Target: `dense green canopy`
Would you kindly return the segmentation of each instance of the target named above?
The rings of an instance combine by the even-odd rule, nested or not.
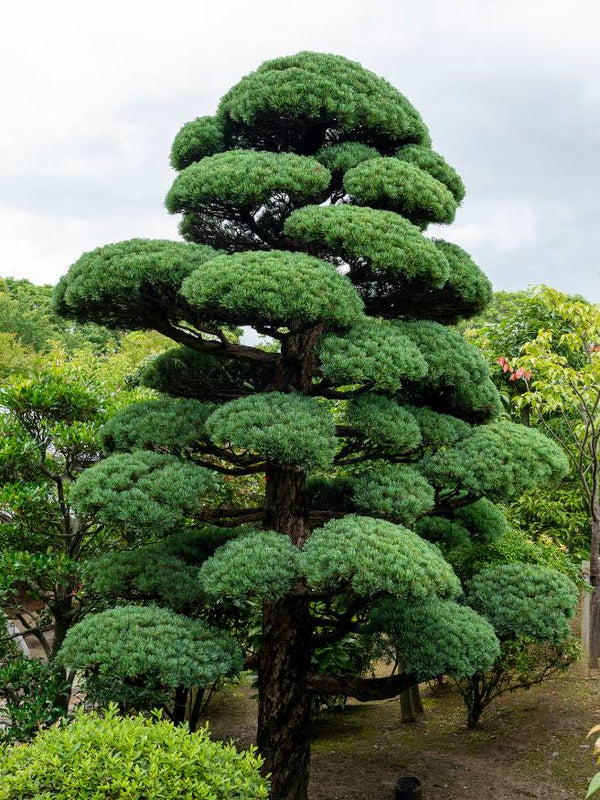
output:
[[[455,244],[423,234],[429,223],[450,223],[465,194],[461,178],[431,146],[428,131],[410,102],[382,78],[341,56],[305,52],[266,62],[224,94],[214,117],[200,117],[182,128],[173,144],[171,163],[179,172],[165,201],[170,212],[184,215],[179,229],[190,244],[139,240],[104,247],[82,256],[58,285],[57,304],[64,315],[119,326],[156,328],[179,345],[142,366],[136,381],[163,394],[120,412],[104,429],[104,444],[111,455],[85,472],[74,489],[73,501],[127,532],[144,533],[145,568],[135,568],[133,553],[123,554],[94,579],[107,602],[156,602],[210,621],[226,607],[264,613],[260,637],[237,632],[259,669],[259,743],[274,779],[273,799],[306,795],[307,733],[310,702],[300,688],[312,685],[307,673],[322,641],[337,646],[378,607],[387,631],[393,633],[407,681],[448,673],[460,679],[491,665],[499,651],[491,615],[498,600],[472,584],[473,609],[456,603],[465,591],[443,554],[461,546],[484,546],[505,534],[507,522],[494,504],[542,482],[559,479],[566,469],[563,453],[538,433],[500,420],[501,403],[484,357],[451,325],[484,309],[491,297],[491,285],[469,255]],[[348,693],[336,676],[327,675],[327,692]],[[540,581],[536,589],[543,598],[554,590],[553,581]],[[162,552],[172,579],[157,574]],[[520,599],[506,591],[506,606],[519,607]],[[556,614],[549,624],[562,632],[564,624]]]

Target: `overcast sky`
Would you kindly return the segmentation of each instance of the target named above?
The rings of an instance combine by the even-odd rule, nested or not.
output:
[[[390,80],[420,111],[431,132],[434,145],[463,176],[468,193],[454,225],[435,232],[467,248],[498,289],[516,289],[543,282],[600,302],[600,4],[595,0],[355,0],[220,0],[216,2],[173,0],[152,5],[146,0],[104,0],[100,3],[31,0],[3,4],[0,38],[0,233],[1,273],[52,284],[84,250],[134,236],[177,238],[177,218],[168,215],[162,203],[174,175],[168,164],[169,147],[178,128],[196,116],[213,113],[221,94],[265,59],[306,49],[334,52],[351,58]]]

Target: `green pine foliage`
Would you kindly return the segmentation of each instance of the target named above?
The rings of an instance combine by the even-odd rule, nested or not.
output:
[[[222,547],[209,559],[203,565],[199,574],[199,581],[203,591],[214,597],[243,598],[247,597],[266,598],[277,598],[287,594],[294,580],[301,574],[300,552],[288,539],[273,531],[254,530],[246,532]]]
[[[413,670],[446,671],[461,677],[489,666],[499,651],[488,621],[467,606],[438,605],[459,598],[464,590],[448,559],[460,548],[494,546],[507,536],[503,517],[492,504],[565,473],[564,457],[552,441],[499,420],[501,402],[484,357],[451,325],[482,310],[491,297],[489,283],[467,253],[451,243],[426,237],[422,230],[429,221],[450,221],[465,193],[459,176],[432,148],[428,131],[412,105],[383,79],[340,56],[305,52],[264,63],[223,96],[214,118],[200,118],[182,129],[173,145],[172,162],[179,171],[166,203],[183,216],[180,229],[189,244],[133,241],[83,255],[61,282],[56,301],[64,314],[110,324],[154,327],[180,345],[145,364],[137,380],[169,397],[127,411],[106,427],[106,447],[119,451],[84,473],[73,493],[82,508],[167,540],[175,571],[197,567],[196,585],[210,600],[190,613],[205,621],[219,604],[263,611],[262,630],[254,638],[234,629],[259,668],[259,741],[275,782],[273,798],[304,797],[306,778],[292,766],[308,762],[307,699],[287,688],[312,685],[306,673],[325,647],[369,634],[362,626],[375,603],[393,599],[412,636],[401,657]],[[113,599],[144,591],[145,571],[125,569],[110,591]],[[235,341],[227,329],[244,325],[267,341]],[[225,539],[206,534],[206,524],[232,531]],[[164,580],[145,587],[164,602]],[[430,649],[417,648],[419,635]]]
[[[568,473],[567,457],[555,444],[535,430],[507,422],[498,422],[475,428],[471,435],[453,446],[424,457],[421,467],[424,474],[436,487],[455,486],[458,490],[474,496],[490,496],[498,501],[509,500],[524,491],[538,484],[559,479]]]
[[[177,397],[221,401],[230,399],[240,393],[244,394],[259,391],[266,387],[271,374],[270,368],[248,364],[243,361],[226,361],[204,353],[200,353],[190,348],[179,347],[168,350],[151,359],[140,367],[134,380],[148,388]]]
[[[225,141],[222,127],[214,116],[199,117],[183,126],[176,136],[173,143],[170,156],[171,166],[177,170],[181,170],[205,157],[211,156],[225,149]]]
[[[366,318],[355,324],[342,334],[328,334],[323,337],[319,353],[321,373],[326,383],[333,386],[360,385],[364,384],[372,388],[394,392],[399,390],[404,380],[418,381],[423,378],[427,371],[426,362],[420,350],[413,345],[412,341],[384,320],[377,320]]]
[[[192,448],[195,443],[205,437],[205,424],[207,419],[214,410],[214,406],[189,399],[165,398],[136,402],[125,407],[111,417],[102,428],[101,435],[103,448],[107,452],[127,452],[135,450],[152,450],[163,453],[179,453],[187,448]]]
[[[258,456],[262,461],[285,465],[292,465],[300,469],[311,470],[318,467],[325,468],[332,465],[337,447],[334,422],[326,406],[315,399],[301,396],[272,392],[267,394],[235,400],[216,410],[207,420],[206,431],[215,443]]]
[[[407,145],[395,151],[396,158],[408,163],[414,164],[440,182],[446,186],[453,195],[458,205],[465,197],[465,187],[459,175],[446,161],[440,154],[429,148],[419,145]]]
[[[447,278],[449,266],[445,257],[432,241],[424,237],[419,228],[403,217],[390,211],[382,211],[365,207],[347,205],[307,206],[292,213],[285,224],[284,231],[296,245],[318,256],[343,259],[351,266],[350,274],[363,299],[367,300],[370,288],[385,294],[387,285],[402,284],[417,277],[422,278],[435,287],[441,287]]]
[[[85,571],[86,587],[93,595],[97,595],[109,602],[155,603],[180,613],[191,614],[200,609],[204,601],[204,595],[197,583],[197,567],[168,552],[164,545],[158,544],[103,555],[87,565]]]
[[[252,324],[274,328],[287,327],[295,331],[312,322],[319,322],[330,328],[347,327],[360,317],[362,304],[350,281],[330,266],[318,259],[303,254],[279,251],[268,253],[242,253],[229,256],[219,256],[209,261],[202,270],[196,270],[183,282],[182,293],[196,312],[211,320],[233,324]]]
[[[441,675],[447,675],[456,679],[465,678],[479,671],[488,672],[500,654],[500,646],[492,625],[472,609],[451,600],[430,598],[410,605],[393,600],[386,600],[374,608],[369,624],[389,635],[403,669],[418,677],[420,681],[427,681]]]
[[[224,128],[227,140],[234,146],[251,149],[278,150],[283,141],[291,152],[310,154],[320,147],[321,141],[310,132],[312,128],[327,130],[332,138],[360,141],[388,152],[405,143],[429,144],[429,134],[418,113],[406,98],[386,81],[354,62],[336,55],[304,52],[266,62],[254,72],[244,78],[222,98],[217,115]]]
[[[347,141],[337,144],[330,144],[323,147],[315,154],[314,158],[326,167],[339,180],[345,173],[364,161],[380,156],[378,150],[373,147],[357,142]]]
[[[459,593],[460,585],[452,570],[443,559],[437,550],[405,527],[381,520],[358,516],[348,516],[333,520],[314,532],[302,550],[303,569],[311,585],[321,588],[349,585],[358,595],[371,596],[384,592],[409,600],[435,595],[451,597]]]
[[[72,492],[72,500],[82,513],[96,513],[100,519],[110,524],[118,523],[137,531],[151,531],[155,534],[169,532],[180,526],[182,519],[203,508],[208,496],[218,491],[219,482],[213,473],[202,467],[180,461],[177,457],[150,452],[136,451],[132,453],[120,453],[110,456],[82,475],[74,486]]]
[[[343,185],[346,190],[359,204],[391,211],[396,211],[420,227],[424,227],[428,222],[447,224],[453,221],[458,203],[450,191],[439,181],[413,163],[392,158],[379,157],[363,161],[344,175]]]
[[[0,800],[31,800],[44,797],[48,800],[111,800],[116,797],[139,798],[177,797],[183,800],[225,800],[236,797],[258,800],[268,798],[268,781],[260,775],[261,760],[252,749],[239,754],[232,745],[210,740],[208,728],[191,735],[185,728],[176,728],[167,720],[140,716],[119,717],[114,706],[102,714],[77,713],[74,723],[53,728],[42,733],[28,746],[13,747],[4,752],[0,765]]]
[[[133,239],[128,241],[103,246],[83,255],[59,282],[55,291],[55,305],[58,312],[75,319],[90,320],[112,328],[153,328],[164,312],[168,311],[170,319],[181,317],[186,304],[178,291],[183,281],[202,264],[216,255],[212,248],[202,245],[189,246],[178,242],[162,240]]]
[[[434,489],[418,471],[409,466],[374,462],[371,469],[361,474],[356,480],[353,487],[353,503],[363,513],[367,513],[377,516],[383,516],[404,524],[411,524],[417,518],[431,511],[435,505]]]
[[[245,150],[234,150],[202,159],[185,168],[176,179],[166,198],[167,209],[172,213],[198,212],[228,218],[232,206],[242,216],[256,211],[275,194],[284,192],[292,205],[301,204],[317,199],[326,191],[331,179],[331,173],[315,159],[287,153],[274,153]]]
[[[578,597],[578,590],[574,583],[562,573],[540,565],[513,563],[488,568],[479,573],[470,581],[468,594],[469,604],[489,620],[501,639],[525,637],[538,641],[548,641],[554,644],[563,643],[570,635],[569,619],[574,615]]]
[[[173,689],[210,686],[223,676],[238,674],[242,667],[241,653],[234,639],[228,634],[210,627],[205,623],[156,606],[118,606],[112,609],[89,616],[72,628],[67,635],[59,656],[59,661],[70,669],[83,671],[85,678],[85,689],[87,697],[102,706],[114,701],[132,708],[154,708],[168,704]]]
[[[356,396],[348,402],[345,415],[347,423],[363,437],[366,442],[371,442],[387,451],[399,453],[416,451],[422,440],[421,429],[414,415],[407,409],[386,396],[371,393]]]

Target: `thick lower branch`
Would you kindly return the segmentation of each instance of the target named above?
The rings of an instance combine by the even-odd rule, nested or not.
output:
[[[215,357],[238,360],[243,360],[265,364],[275,364],[280,358],[278,354],[248,346],[234,343],[225,343],[221,341],[207,340],[193,332],[168,324],[155,327],[160,333],[185,346],[200,352],[206,353]]]
[[[312,673],[308,675],[307,683],[308,691],[312,694],[321,694],[344,695],[351,697],[363,702],[391,698],[414,686],[418,685],[418,680],[413,676],[405,673],[393,675],[386,678],[356,678],[339,675],[333,675]]]

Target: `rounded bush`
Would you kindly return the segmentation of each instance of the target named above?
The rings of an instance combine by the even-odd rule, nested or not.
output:
[[[453,221],[457,206],[455,198],[445,185],[414,164],[391,158],[378,157],[363,161],[345,174],[343,184],[346,191],[361,203],[370,207],[395,211],[420,226],[424,223],[430,222],[447,224]]]
[[[176,727],[163,719],[150,719],[141,716],[119,717],[114,706],[102,714],[76,713],[75,721],[40,733],[30,745],[6,748],[0,761],[0,800],[108,800],[142,798],[156,800],[160,798],[228,800],[233,797],[257,800],[268,797],[268,781],[260,776],[261,761],[253,749],[238,754],[233,746],[210,740],[208,729],[191,734],[183,727]]]
[[[238,599],[247,597],[272,598],[282,597],[289,590],[292,583],[299,573],[299,551],[286,535],[272,531],[255,530],[243,534],[219,548],[202,566],[199,574],[200,586],[208,595],[216,597],[226,596]]]
[[[138,709],[157,707],[168,703],[173,689],[211,686],[220,678],[237,674],[242,668],[241,652],[233,637],[204,623],[156,606],[119,606],[101,613],[88,615],[68,631],[58,657],[62,665],[85,672],[85,687],[87,696],[102,705],[114,701]]]
[[[240,360],[226,360],[183,347],[174,347],[145,362],[138,372],[137,379],[142,385],[160,392],[170,394],[176,397],[191,398],[202,400],[226,400],[238,394],[259,391],[267,385],[271,377],[273,369],[268,365],[250,364]]]
[[[346,205],[306,206],[293,212],[285,222],[284,233],[296,243],[317,256],[342,259],[350,265],[349,278],[360,288],[361,282],[378,281],[385,285],[404,282],[419,277],[431,288],[442,287],[448,278],[449,264],[441,250],[414,225],[396,213],[365,207]]]
[[[245,150],[234,150],[202,159],[183,170],[176,178],[166,198],[166,206],[171,213],[197,211],[202,213],[214,213],[216,208],[220,209],[219,213],[227,217],[231,216],[230,208],[254,210],[258,208],[275,194],[284,194],[294,203],[307,202],[319,197],[329,185],[331,173],[315,159],[287,153],[260,152]]]
[[[163,318],[171,320],[186,316],[187,308],[178,292],[185,278],[192,274],[199,266],[216,255],[216,251],[208,246],[164,240],[134,239],[97,248],[82,255],[56,285],[53,302],[59,314],[85,322],[92,321],[110,327],[155,329]]]
[[[319,352],[321,374],[327,383],[334,386],[340,386],[356,384],[366,384],[383,391],[398,392],[406,381],[418,381],[424,377],[427,371],[427,364],[421,352],[411,339],[403,334],[395,327],[384,320],[366,318],[356,323],[348,330],[341,334],[327,334],[323,337]]]
[[[391,518],[396,521],[406,524],[412,523],[415,519],[431,510],[434,505],[434,489],[422,475],[411,467],[383,462],[377,462],[373,467],[356,479],[353,490],[353,500],[356,507],[362,511]]]
[[[382,148],[391,153],[400,145],[406,143],[429,143],[429,134],[417,111],[402,94],[386,81],[360,65],[341,56],[314,52],[302,52],[265,62],[254,72],[245,77],[222,98],[217,115],[222,120],[230,146],[270,150],[286,149],[311,155],[324,144],[326,131],[330,136],[359,141]]]
[[[302,550],[302,567],[310,585],[316,588],[337,588],[341,585],[349,585],[356,594],[367,596],[383,592],[409,600],[435,595],[450,597],[458,595],[461,590],[457,577],[437,549],[406,528],[380,519],[350,515],[331,521],[313,532]]]
[[[354,428],[370,443],[375,444],[387,450],[398,453],[409,452],[416,449],[420,444],[422,439],[419,424],[412,413],[388,397],[372,393],[366,393],[350,400],[346,410],[346,417],[348,424]]]
[[[162,398],[133,403],[120,410],[110,418],[101,429],[101,439],[103,448],[108,452],[120,451],[125,452],[140,449],[178,452],[193,445],[203,438],[205,421],[214,410],[214,406],[189,399]]]
[[[315,323],[322,323],[329,328],[347,328],[362,315],[362,304],[350,281],[331,265],[308,255],[283,251],[273,251],[266,253],[245,252],[214,258],[186,279],[181,293],[197,311],[207,318],[229,323],[281,327],[298,330]]]
[[[173,531],[180,526],[182,518],[202,508],[208,496],[219,491],[221,483],[214,473],[202,467],[181,461],[174,456],[142,451],[115,454],[99,462],[84,472],[73,486],[71,492],[71,500],[81,513],[95,514],[102,521],[109,525],[121,524],[154,534]]]
[[[412,144],[403,147],[396,151],[396,158],[409,163],[414,164],[445,185],[453,195],[457,203],[461,203],[465,195],[465,187],[460,177],[441,155],[427,147]]]
[[[315,399],[299,395],[271,392],[260,395],[236,399],[217,409],[206,422],[206,430],[215,443],[224,446],[229,446],[256,454],[262,459],[282,465],[292,465],[305,470],[330,466],[338,448],[333,419],[327,407]]]
[[[221,151],[225,148],[224,136],[221,124],[214,116],[203,116],[189,122],[183,126],[174,139],[170,155],[170,162],[174,169],[181,170],[205,157]]]
[[[380,155],[376,149],[363,144],[359,142],[349,142],[324,146],[313,157],[322,164],[333,174],[342,175],[365,160],[375,158]]]
[[[490,621],[500,639],[510,639],[516,637],[527,637],[540,642],[548,641],[554,644],[560,644],[567,640],[571,634],[569,620],[575,613],[579,593],[575,584],[561,572],[536,564],[511,563],[488,568],[475,575],[470,582],[468,596],[469,604]]]
[[[433,598],[410,605],[393,600],[386,600],[373,610],[372,620],[376,627],[390,635],[403,669],[421,681],[429,680],[444,675],[457,679],[469,677],[476,672],[489,670],[500,653],[500,645],[491,624],[472,609],[452,601]]]

